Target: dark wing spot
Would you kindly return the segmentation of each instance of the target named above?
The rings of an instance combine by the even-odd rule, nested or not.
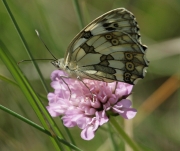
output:
[[[82,38],[88,39],[93,36],[90,31],[84,31],[84,32],[81,37]]]
[[[102,61],[106,60],[106,55],[102,55],[100,58],[100,61]]]
[[[93,46],[89,46],[89,50],[88,53],[95,53],[94,48]]]
[[[97,71],[101,71],[105,73],[114,74],[116,73],[115,69],[112,68],[99,65],[94,65],[94,66]]]
[[[145,51],[147,48],[145,45],[142,45],[143,50]]]
[[[90,46],[85,43],[80,47],[87,53],[97,53],[94,51],[94,47],[92,46]]]
[[[132,60],[133,58],[133,54],[129,53],[124,53],[126,59],[128,60]]]
[[[107,58],[107,60],[114,60],[114,58],[110,55],[108,55]]]
[[[89,47],[85,42],[81,47],[86,53],[88,53]]]
[[[117,28],[109,27],[104,29],[107,29],[105,30],[112,31],[116,29]]]
[[[138,24],[136,20],[134,20],[135,24],[137,25]]]
[[[128,71],[133,71],[135,68],[134,64],[131,62],[126,62],[125,67]]]
[[[107,27],[112,24],[110,23],[105,23],[101,26],[106,27]]]
[[[136,26],[138,32],[140,29],[137,25],[137,28]]]
[[[118,24],[116,23],[114,23],[114,27],[118,27]]]
[[[98,64],[105,66],[108,66],[109,64],[110,63],[106,60],[103,61]]]
[[[111,40],[112,45],[118,45],[119,44],[119,40],[114,38],[114,39]]]
[[[124,78],[124,82],[131,84],[133,84],[133,82],[131,82],[131,75],[132,77],[131,73],[127,72],[125,72],[123,76]]]
[[[113,38],[112,37],[110,34],[107,34],[106,36],[105,34],[105,38],[109,40]]]
[[[101,62],[102,62],[106,60],[106,61],[109,60],[114,60],[114,59],[110,54],[108,55],[102,55],[100,58]]]

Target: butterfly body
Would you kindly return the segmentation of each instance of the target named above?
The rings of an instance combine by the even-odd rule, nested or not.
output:
[[[134,15],[130,12],[123,8],[119,8],[108,12],[102,15],[93,21],[89,24],[73,39],[68,48],[65,55],[64,59],[59,59],[52,62],[56,67],[67,72],[70,78],[75,78],[79,77],[82,79],[90,79],[103,81],[108,82],[118,81],[125,82],[131,84],[135,84],[138,78],[143,78],[145,74],[145,70],[149,63],[145,57],[146,46],[141,44],[139,29]]]

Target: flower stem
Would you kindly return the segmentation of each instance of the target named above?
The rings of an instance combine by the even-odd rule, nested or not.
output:
[[[116,118],[111,117],[110,120],[111,123],[118,132],[119,134],[124,140],[133,150],[134,151],[141,151],[140,147],[125,133],[121,127],[117,122],[115,119]]]
[[[108,123],[108,129],[110,138],[114,149],[112,150],[117,151],[119,150],[118,145],[117,145],[115,140],[113,136],[113,131],[112,133],[113,129],[111,125],[110,124],[110,123]]]

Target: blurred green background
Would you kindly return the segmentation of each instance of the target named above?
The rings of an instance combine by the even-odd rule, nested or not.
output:
[[[100,15],[114,8],[123,7],[129,10],[135,15],[139,25],[142,38],[142,43],[148,46],[147,57],[150,63],[145,79],[140,81],[135,86],[133,90],[132,98],[134,105],[138,110],[137,116],[131,121],[125,121],[124,126],[126,130],[144,150],[151,151],[179,151],[180,147],[180,94],[179,87],[180,83],[179,79],[180,69],[180,0],[97,0],[79,0],[80,6],[83,13],[83,20],[85,25]],[[34,58],[46,58],[51,59],[52,57],[45,48],[42,43],[38,38],[34,30],[37,29],[45,43],[57,58],[62,58],[66,50],[69,43],[72,39],[80,30],[77,17],[73,5],[72,1],[68,0],[20,0],[12,1],[8,0],[7,2],[21,30],[32,53]],[[39,150],[48,151],[54,149],[49,137],[45,135],[28,125],[6,113],[0,110],[0,151],[20,151],[35,151]],[[0,5],[0,40],[4,43],[16,60],[18,62],[24,59],[28,59],[28,56],[18,35],[1,0]],[[26,99],[17,87],[0,80],[0,104],[1,104],[39,124],[40,123]],[[102,129],[98,130],[94,139],[90,141],[85,141],[80,138],[80,130],[77,128],[72,128],[71,131],[76,141],[78,147],[86,151],[109,151],[113,150],[108,134]],[[27,62],[19,65],[25,75],[29,80],[38,94],[47,95],[39,79],[38,75],[31,62]],[[39,61],[38,64],[45,79],[50,91],[53,91],[50,87],[50,74],[55,69],[49,61]],[[0,59],[0,74],[12,79],[11,75]],[[63,132],[64,130],[58,117],[56,120]],[[117,138],[117,143],[121,144],[121,140]],[[43,103],[47,106],[47,101]]]

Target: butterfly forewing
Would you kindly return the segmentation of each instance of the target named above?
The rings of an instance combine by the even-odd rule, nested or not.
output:
[[[145,73],[145,69],[148,65],[148,61],[145,57],[146,46],[141,44],[139,29],[134,15],[130,12],[123,8],[119,8],[108,12],[99,17],[86,26],[73,40],[70,44],[66,53],[64,60],[65,65],[70,71],[74,72],[83,79],[84,78],[99,80],[107,82],[120,81],[132,84],[139,78],[143,78]]]

